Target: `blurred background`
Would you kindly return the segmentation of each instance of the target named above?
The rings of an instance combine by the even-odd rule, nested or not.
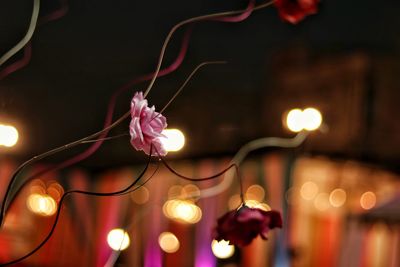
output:
[[[317,123],[304,142],[294,148],[264,148],[251,153],[241,166],[246,197],[251,205],[281,211],[284,218],[284,229],[271,232],[267,242],[257,239],[247,248],[239,248],[212,242],[212,232],[218,217],[239,205],[239,186],[236,180],[226,191],[215,196],[189,201],[184,199],[221,182],[224,178],[193,184],[179,179],[162,166],[143,188],[124,196],[110,197],[68,196],[62,206],[58,225],[50,241],[34,255],[21,262],[18,266],[211,266],[399,266],[400,214],[400,120],[400,85],[398,81],[400,70],[400,2],[392,0],[380,1],[321,1],[318,13],[295,25],[282,22],[274,6],[254,12],[249,19],[239,23],[203,22],[194,25],[184,61],[176,71],[157,80],[147,100],[160,111],[194,68],[203,61],[226,60],[228,64],[207,66],[196,74],[181,94],[164,112],[168,120],[168,128],[181,130],[177,142],[184,146],[167,154],[166,160],[180,173],[195,177],[212,175],[225,168],[241,146],[254,139],[270,136],[294,138],[303,127],[298,125],[304,110],[313,108],[306,120]],[[31,51],[30,63],[0,80],[0,196],[4,195],[11,176],[19,164],[38,154],[73,141],[102,129],[109,102],[114,92],[134,78],[154,71],[162,44],[169,30],[180,21],[194,16],[246,7],[247,1],[175,0],[163,1],[43,0],[40,7],[39,23],[30,43]],[[0,233],[0,261],[4,262],[23,256],[43,240],[53,224],[62,193],[75,189],[102,192],[118,191],[130,184],[141,171],[147,159],[143,153],[134,151],[127,136],[105,142],[95,154],[72,166],[41,174],[43,170],[53,167],[88,148],[92,144],[85,144],[44,159],[25,168],[16,185],[20,190],[9,210]],[[0,55],[4,54],[23,37],[29,24],[33,5],[31,1],[0,1]],[[129,110],[130,101],[135,91],[143,91],[148,83],[140,83],[127,89],[118,97],[114,119]],[[182,28],[173,37],[165,55],[164,67],[170,65],[178,55],[185,32]],[[111,135],[126,134],[129,124],[128,119],[112,131]],[[26,50],[16,54],[0,70],[24,58]],[[157,169],[153,163],[144,179]]]

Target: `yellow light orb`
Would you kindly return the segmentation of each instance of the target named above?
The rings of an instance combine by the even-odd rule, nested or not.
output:
[[[162,131],[162,134],[166,137],[161,137],[160,139],[162,143],[165,150],[169,152],[173,152],[181,150],[185,144],[185,137],[183,133],[179,130],[177,129],[166,129]]]
[[[159,242],[159,244],[162,250],[167,253],[173,253],[179,250],[180,244],[179,240],[178,239],[173,233],[169,232],[165,232],[161,233],[158,240]]]
[[[308,131],[313,131],[319,128],[322,122],[322,116],[320,112],[317,109],[313,108],[306,108],[302,113],[303,120],[302,118],[303,125],[303,129],[307,130]]]
[[[133,201],[137,204],[145,204],[149,199],[150,194],[148,189],[145,187],[143,186],[136,190],[130,194],[131,197]]]
[[[309,181],[305,183],[304,183],[301,188],[300,190],[300,194],[302,198],[307,200],[311,200],[315,198],[318,192],[318,186],[313,182]]]
[[[7,125],[0,125],[0,145],[7,147],[11,147],[15,145],[17,143],[19,136],[17,129],[15,127]]]
[[[55,214],[57,210],[57,204],[55,200],[51,197],[49,195],[43,194],[39,194],[35,193],[29,195],[26,203],[29,210],[36,214],[43,216],[51,216]]]
[[[340,207],[343,206],[346,201],[346,192],[342,189],[338,188],[336,189],[335,189],[330,193],[329,200],[332,206],[336,207]]]
[[[286,125],[290,131],[295,132],[299,132],[303,130],[303,115],[302,110],[298,109],[291,109],[287,115],[286,121]]]
[[[232,195],[229,199],[228,202],[228,206],[230,210],[233,210],[238,208],[241,204],[241,199],[239,194],[234,194],[236,195]]]
[[[314,201],[314,207],[320,211],[325,211],[329,209],[330,207],[329,198],[329,194],[325,193],[322,193],[318,194]]]
[[[200,208],[196,205],[190,201],[172,199],[174,200],[168,200],[163,206],[163,212],[166,217],[174,220],[180,222],[192,224],[196,223],[200,220],[202,216],[202,212]]]
[[[264,188],[259,185],[255,184],[248,187],[248,189],[246,191],[246,199],[251,200],[255,200],[259,202],[260,202],[264,199],[265,193]]]
[[[222,259],[226,259],[230,257],[234,254],[235,250],[235,248],[234,246],[229,244],[229,241],[221,240],[222,241],[213,240],[211,246],[213,254],[218,258]]]
[[[363,209],[368,210],[372,208],[376,205],[376,195],[372,192],[370,191],[363,193],[360,199],[360,204]]]
[[[114,250],[115,251],[120,251],[124,250],[129,247],[130,243],[130,238],[127,232],[122,229],[118,228],[117,228],[110,231],[107,236],[107,242],[110,248]]]

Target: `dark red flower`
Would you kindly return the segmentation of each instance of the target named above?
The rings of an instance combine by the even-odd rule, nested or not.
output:
[[[318,9],[317,6],[320,0],[275,0],[275,5],[277,8],[280,16],[283,20],[291,23],[296,24],[307,16],[313,14],[317,13]]]
[[[218,219],[218,223],[215,232],[215,239],[219,241],[223,239],[230,242],[230,244],[241,246],[245,246],[251,243],[251,241],[259,235],[264,239],[267,239],[267,234],[270,229],[277,227],[282,228],[282,221],[281,214],[277,211],[266,211],[256,208],[250,208],[246,206],[242,206],[239,210],[234,210],[227,213]]]

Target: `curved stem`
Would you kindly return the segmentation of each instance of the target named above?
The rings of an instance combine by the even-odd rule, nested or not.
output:
[[[0,66],[1,66],[10,58],[20,50],[28,43],[32,36],[35,30],[38,18],[40,6],[40,0],[34,0],[33,3],[33,7],[32,14],[29,27],[28,28],[27,32],[23,38],[22,40],[21,40],[12,48],[2,56],[0,58]]]
[[[155,174],[158,169],[158,165],[155,172],[141,185],[134,189],[129,190],[136,185],[146,172],[150,164],[151,156],[149,156],[145,167],[138,177],[127,187],[121,190],[113,192],[105,193],[92,192],[90,191],[74,190],[68,191],[63,194],[60,200],[55,219],[53,224],[48,234],[40,244],[31,251],[23,256],[19,258],[9,262],[0,264],[0,266],[6,266],[10,265],[15,264],[29,257],[38,251],[42,247],[44,246],[51,237],[55,230],[58,223],[61,212],[61,208],[63,203],[67,196],[74,194],[81,194],[85,195],[102,197],[117,196],[130,193],[138,189],[143,185],[149,181]]]
[[[62,151],[76,146],[86,141],[94,138],[102,134],[103,132],[108,131],[118,125],[127,118],[129,117],[130,113],[129,111],[126,113],[113,123],[109,126],[100,131],[88,136],[62,146],[56,148],[36,156],[21,164],[13,174],[7,187],[3,202],[2,203],[0,214],[0,227],[2,226],[4,219],[7,204],[8,197],[11,191],[11,189],[15,181],[18,176],[25,168],[27,166],[37,161],[45,158]]]
[[[194,17],[183,21],[177,24],[171,29],[166,38],[162,47],[156,69],[152,78],[143,96],[146,97],[152,88],[154,84],[161,67],[166,48],[174,32],[181,27],[187,24],[205,20],[213,20],[218,19],[222,17],[240,14],[243,13],[248,12],[248,8],[242,10],[230,11],[222,12]],[[272,5],[275,1],[271,1],[266,3],[259,5],[250,10],[253,11],[258,10]],[[242,20],[235,21],[221,20],[227,22],[237,22]],[[251,6],[252,1],[250,1]],[[247,15],[244,19],[248,17]]]
[[[301,132],[293,138],[285,138],[269,137],[257,139],[249,142],[240,148],[238,152],[234,156],[231,161],[231,164],[235,164],[239,167],[243,161],[249,153],[260,148],[271,147],[292,148],[300,146],[304,142],[308,135],[308,132]],[[222,181],[218,184],[214,186],[201,190],[200,191],[200,196],[197,194],[190,195],[187,197],[197,197],[204,198],[211,197],[217,195],[221,193],[229,188],[233,181],[233,173],[228,171],[225,175]]]

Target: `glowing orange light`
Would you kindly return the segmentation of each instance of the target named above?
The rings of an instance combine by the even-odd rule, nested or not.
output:
[[[372,192],[370,191],[363,193],[360,199],[360,204],[363,209],[367,210],[373,208],[376,204],[376,195]]]

